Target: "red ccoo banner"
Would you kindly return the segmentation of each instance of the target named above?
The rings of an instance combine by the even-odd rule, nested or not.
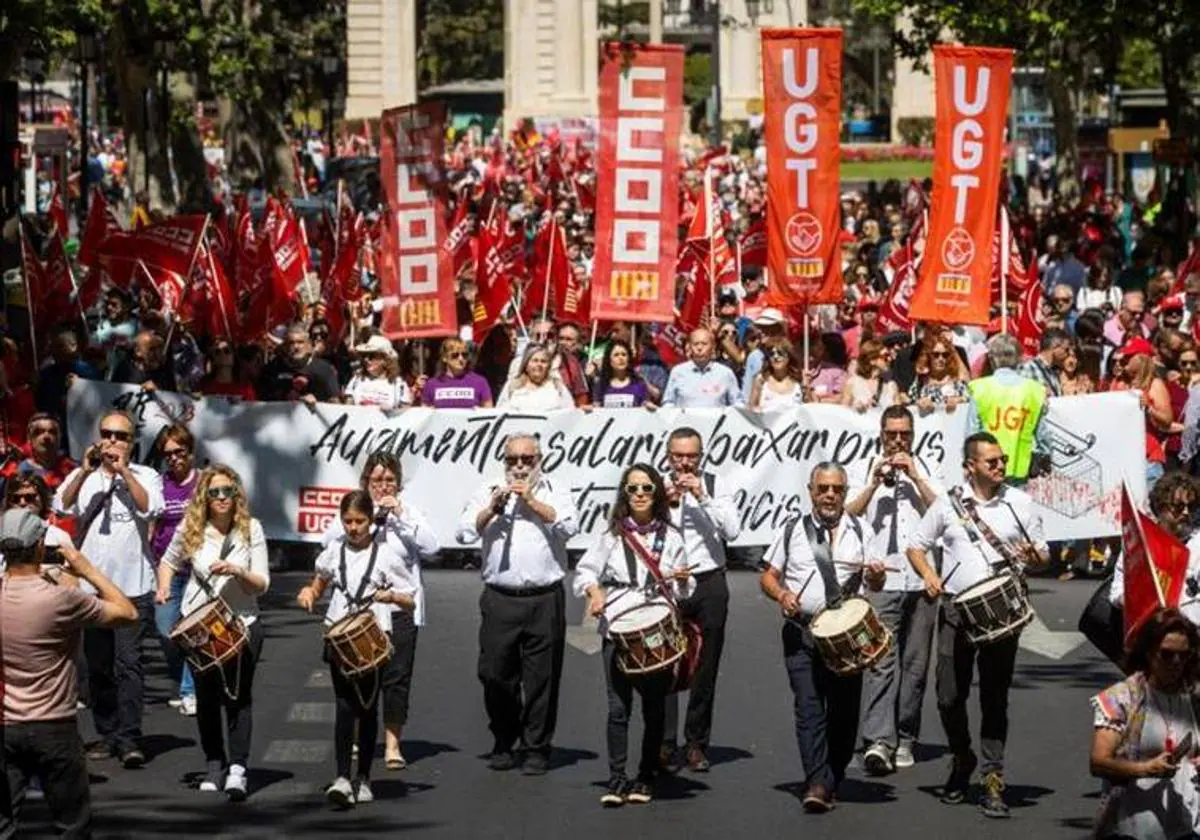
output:
[[[761,31],[765,107],[764,136],[767,152],[767,263],[770,275],[767,300],[776,306],[841,303],[844,293],[839,245],[840,223],[839,183],[843,32],[838,29],[765,29]]]
[[[441,102],[389,109],[381,115],[380,172],[388,211],[384,217],[383,240],[379,261],[381,297],[384,304],[381,329],[388,339],[449,336],[457,334],[453,258],[445,249],[446,229],[442,170],[445,111]]]
[[[934,181],[928,243],[911,308],[912,319],[958,324],[986,324],[989,320],[993,230],[996,221],[1013,57],[1011,49],[935,46],[936,123]]]
[[[678,45],[607,45],[599,82],[600,140],[597,164],[596,243],[591,315],[592,319],[668,322],[674,318],[675,262],[678,251],[678,153],[682,103],[683,47]]]

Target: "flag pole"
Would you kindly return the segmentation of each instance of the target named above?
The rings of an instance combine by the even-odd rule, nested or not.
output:
[[[803,374],[806,385],[809,372],[810,336],[810,329],[808,313],[808,305],[806,300],[804,305],[803,314],[803,354],[804,358],[803,367]]]
[[[598,320],[593,318],[591,325],[591,331],[588,354],[590,359],[594,354],[597,339],[598,329]]]
[[[234,333],[230,325],[228,315],[225,309],[223,296],[218,288],[215,295],[218,305],[222,321],[224,323],[226,332],[230,341],[234,342]],[[213,258],[211,244],[205,239],[204,244],[209,265],[210,278],[215,279],[216,275],[216,270]],[[210,295],[214,290],[210,289]]]
[[[1002,204],[1000,211],[1000,287],[1001,315],[1001,332],[1008,333],[1008,291],[1007,286],[1010,264],[1010,230],[1008,214]]]
[[[716,306],[717,302],[713,239],[713,214],[711,186],[711,165],[705,168],[704,199],[705,203],[706,236],[708,247],[708,268],[710,288],[710,318],[715,324],[716,318]]]
[[[29,260],[37,258],[35,254],[26,254],[27,237],[22,216],[18,216],[18,226],[21,239],[22,267],[22,274],[25,288],[26,310],[29,323],[29,329],[31,348],[33,352],[33,367],[35,371],[40,368],[33,308],[33,296],[30,284],[29,272],[26,270]]]
[[[545,270],[544,279],[543,299],[541,309],[541,319],[546,321],[549,307],[551,265],[553,265],[553,259],[555,244],[558,238],[557,219],[552,214],[551,221],[550,242],[547,263]],[[562,306],[560,301],[560,312]]]

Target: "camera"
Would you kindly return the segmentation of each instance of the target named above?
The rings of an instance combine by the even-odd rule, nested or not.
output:
[[[42,565],[57,565],[59,566],[66,565],[66,559],[60,547],[56,546],[44,546]]]

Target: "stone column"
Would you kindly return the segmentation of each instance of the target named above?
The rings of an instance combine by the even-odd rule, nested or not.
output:
[[[804,26],[807,19],[807,0],[775,0],[772,13],[760,12],[756,21],[751,21],[744,0],[719,0],[722,18],[733,18],[740,25],[723,27],[721,33],[720,68],[722,91],[722,120],[748,120],[747,103],[762,97],[762,73],[759,29],[771,27]]]
[[[346,117],[352,119],[376,117],[386,108],[414,103],[416,99],[416,0],[347,0],[347,84]]]
[[[894,85],[892,100],[890,134],[892,143],[902,143],[898,130],[899,119],[907,117],[935,117],[935,96],[932,72],[932,54],[926,56],[926,63],[931,70],[921,71],[916,69],[914,61],[897,56],[895,60]],[[909,25],[905,16],[899,16],[894,23],[897,28],[906,29]]]
[[[571,0],[567,2],[552,0],[505,0],[505,125],[512,129],[521,118],[595,116],[598,63],[597,0]]]

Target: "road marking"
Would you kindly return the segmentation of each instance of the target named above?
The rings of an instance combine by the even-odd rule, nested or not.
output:
[[[327,670],[314,670],[307,680],[306,687],[313,688],[332,687],[331,676]]]
[[[574,648],[589,656],[599,653],[602,647],[602,641],[597,631],[598,620],[595,616],[585,615],[579,625],[572,625],[567,628],[566,641]]]
[[[1019,644],[1020,648],[1050,659],[1061,660],[1087,641],[1084,635],[1076,631],[1051,631],[1039,615],[1035,611],[1033,621],[1021,632]]]
[[[269,745],[263,759],[263,763],[286,764],[316,764],[328,762],[331,758],[332,744],[329,740],[273,740]]]
[[[297,702],[291,706],[288,717],[288,722],[299,723],[315,723],[327,724],[335,722],[336,707],[334,702]]]

